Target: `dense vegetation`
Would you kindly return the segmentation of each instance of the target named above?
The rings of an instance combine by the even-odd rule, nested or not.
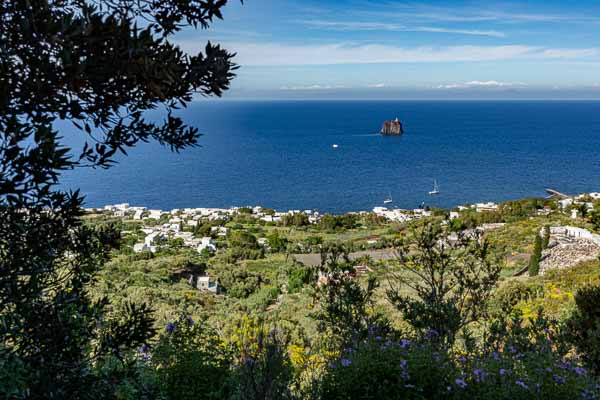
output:
[[[189,25],[205,28],[220,14],[227,1],[78,1],[18,0],[0,3],[0,334],[0,393],[4,398],[229,399],[283,399],[598,398],[600,381],[600,261],[590,261],[575,268],[538,275],[540,254],[548,244],[540,229],[569,220],[552,200],[530,199],[504,203],[493,213],[466,209],[450,221],[446,210],[434,210],[432,216],[399,225],[372,214],[324,215],[315,225],[302,213],[288,214],[277,224],[256,219],[251,208],[242,208],[231,219],[201,220],[189,230],[197,237],[214,236],[219,250],[197,252],[175,238],[156,238],[157,252],[133,252],[133,245],[142,238],[142,223],[105,214],[83,214],[80,193],[64,193],[56,188],[62,170],[84,166],[110,167],[114,156],[141,141],[154,140],[176,150],[197,144],[198,130],[187,126],[173,113],[196,93],[219,96],[227,88],[235,70],[231,54],[209,42],[203,54],[188,56],[171,43],[172,35]],[[55,121],[65,119],[81,130],[88,142],[80,150],[63,147]],[[579,218],[568,223],[599,230],[600,207],[589,210],[578,205]],[[226,289],[225,295],[201,291],[189,282],[208,273]],[[146,121],[144,111],[164,107],[166,118],[163,122]],[[507,223],[488,231],[475,230],[489,223]],[[229,229],[224,237],[214,232],[214,227]],[[514,275],[528,268],[532,276]],[[143,225],[164,224],[160,218]]]

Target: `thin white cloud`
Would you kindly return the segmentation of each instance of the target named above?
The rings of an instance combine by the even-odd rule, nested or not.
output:
[[[541,23],[567,23],[600,22],[600,17],[581,14],[532,13],[509,10],[505,8],[492,8],[483,6],[473,7],[439,7],[415,3],[403,4],[393,1],[379,3],[380,8],[375,8],[372,3],[364,3],[360,10],[355,10],[354,14],[361,16],[366,16],[390,19],[403,18],[401,20],[439,22],[464,22],[468,23],[485,22],[507,23],[507,24],[536,22]]]
[[[468,35],[475,36],[485,36],[498,37],[502,38],[507,36],[502,32],[491,30],[478,30],[456,29],[443,28],[431,27],[419,27],[414,29],[415,32],[443,33],[456,34]]]
[[[317,85],[293,86],[284,86],[280,87],[280,90],[285,91],[313,91],[326,90],[330,90],[349,89],[350,87],[343,85],[328,85],[330,84],[323,85],[315,84]]]
[[[366,85],[369,87],[367,88],[385,88],[386,85],[383,83],[375,83],[373,84]]]
[[[439,89],[443,89],[447,90],[456,89],[483,88],[505,88],[526,87],[527,85],[521,82],[501,82],[493,80],[485,81],[473,80],[475,81],[471,81],[462,83],[454,83],[439,85],[434,88]]]
[[[222,42],[225,48],[238,54],[235,61],[242,66],[279,66],[312,65],[361,64],[392,63],[427,63],[495,61],[514,60],[557,61],[565,60],[576,61],[597,61],[600,57],[600,48],[578,49],[546,48],[522,45],[486,46],[413,47],[409,48],[377,44],[355,44],[349,43],[306,45],[293,45],[273,43],[254,43]],[[202,43],[195,41],[180,41],[180,45],[185,51],[193,53],[203,50]]]
[[[419,32],[434,33],[455,34],[477,36],[506,37],[506,35],[502,32],[491,30],[456,29],[441,27],[420,26],[414,27],[391,23],[350,21],[337,21],[315,20],[303,20],[302,23],[310,27],[338,31],[386,31],[409,32]]]

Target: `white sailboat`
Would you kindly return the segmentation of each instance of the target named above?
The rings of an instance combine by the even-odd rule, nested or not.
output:
[[[429,195],[438,195],[440,193],[438,183],[437,185],[437,180],[434,180],[434,186],[433,190],[429,192]]]
[[[390,192],[388,197],[384,199],[384,202],[382,203],[387,204],[392,203],[393,201],[391,194],[391,192]]]

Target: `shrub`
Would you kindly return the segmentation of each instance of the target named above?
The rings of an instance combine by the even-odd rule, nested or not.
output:
[[[320,385],[321,399],[435,399],[442,398],[447,395],[453,371],[449,360],[443,353],[437,352],[429,346],[421,345],[412,345],[409,340],[395,341],[385,341],[373,338],[355,347],[343,349],[338,357],[330,362]]]
[[[427,342],[413,343],[405,339],[398,341],[385,341],[374,338],[355,347],[345,349],[330,363],[320,386],[322,399],[328,399],[481,399],[569,399],[573,398],[594,399],[598,393],[595,379],[589,375],[585,369],[571,362],[557,357],[551,352],[518,352],[512,349],[502,352],[489,352],[468,356],[452,352],[448,349],[441,350]]]
[[[235,367],[230,379],[231,399],[240,400],[275,400],[291,398],[290,388],[293,377],[292,364],[286,350],[288,342],[287,335],[279,329],[265,325],[263,321],[245,318],[239,324],[235,334],[232,338],[232,343],[236,356]]]
[[[151,354],[149,364],[156,370],[158,385],[165,399],[181,400],[202,398],[207,399],[224,399],[227,395],[227,385],[231,360],[231,355],[222,344],[219,336],[204,324],[195,322],[189,317],[182,317],[177,321],[166,324],[165,332],[160,336],[158,344]],[[140,351],[142,359],[147,359],[149,355],[149,349],[143,347]]]
[[[581,289],[576,293],[575,302],[577,307],[571,318],[567,322],[568,337],[573,344],[584,361],[596,374],[600,373],[600,286],[589,286]]]
[[[387,293],[388,300],[402,313],[404,319],[421,337],[432,331],[436,332],[440,342],[453,343],[459,332],[485,316],[487,303],[499,278],[501,267],[491,256],[488,242],[480,237],[458,235],[456,239],[451,238],[448,231],[436,223],[427,223],[421,228],[415,229],[412,234],[397,250],[400,272],[394,275]]]
[[[292,270],[289,277],[288,282],[288,293],[297,293],[302,289],[304,285],[310,283],[314,275],[312,270],[308,268],[304,267],[300,267]]]

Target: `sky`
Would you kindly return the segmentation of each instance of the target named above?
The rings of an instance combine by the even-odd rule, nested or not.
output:
[[[208,30],[185,30],[175,40],[185,51],[194,52],[202,50],[207,40],[220,43],[229,50],[237,53],[235,60],[241,67],[226,98],[233,99],[575,99],[600,99],[600,0],[540,0],[505,2],[490,0],[481,1],[299,0],[245,0],[243,5],[231,0],[224,10],[224,21],[218,21]]]

